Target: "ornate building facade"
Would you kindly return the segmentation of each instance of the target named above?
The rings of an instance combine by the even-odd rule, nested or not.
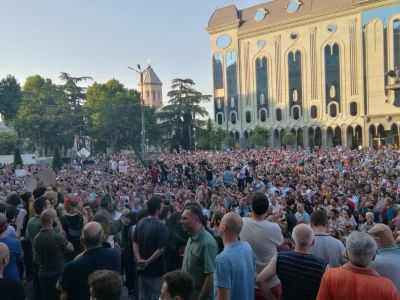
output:
[[[376,147],[385,144],[399,144],[400,108],[400,91],[387,89],[388,85],[394,84],[394,79],[385,75],[388,71],[400,66],[400,2],[396,0],[277,0],[239,10],[233,5],[216,10],[210,18],[207,29],[211,39],[215,124],[225,129],[239,142],[246,146],[252,130],[257,126],[268,128],[271,134],[271,146],[281,147],[284,132],[293,132],[297,138],[297,145],[306,147],[311,143],[322,146]]]

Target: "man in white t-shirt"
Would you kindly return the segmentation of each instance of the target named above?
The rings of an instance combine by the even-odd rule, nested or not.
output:
[[[269,202],[266,196],[261,193],[254,193],[251,200],[251,204],[253,215],[251,218],[245,217],[243,219],[243,227],[240,236],[241,241],[248,242],[251,246],[256,258],[256,268],[255,276],[257,276],[270,261],[273,258],[277,255],[277,247],[283,243],[283,237],[279,225],[265,220],[269,205]],[[281,287],[280,282],[277,276],[274,276],[267,284],[275,298],[279,299],[281,294]]]

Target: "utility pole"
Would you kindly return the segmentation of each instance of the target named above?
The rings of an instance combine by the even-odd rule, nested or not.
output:
[[[140,96],[141,106],[141,144],[142,156],[143,160],[145,158],[146,146],[146,136],[145,127],[144,108],[143,88],[143,74],[150,66],[145,69],[142,72],[140,64],[137,64],[137,70],[133,68],[128,66],[128,68],[140,74],[141,92]]]

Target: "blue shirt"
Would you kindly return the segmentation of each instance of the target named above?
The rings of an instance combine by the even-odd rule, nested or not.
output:
[[[229,299],[234,300],[254,300],[254,285],[255,263],[255,258],[251,246],[246,242],[238,241],[223,250],[216,258],[216,264],[214,282],[215,295],[217,295],[217,288],[219,287],[229,289]]]
[[[20,282],[20,279],[16,260],[18,255],[19,257],[22,253],[22,250],[21,243],[19,240],[11,238],[5,237],[6,238],[1,238],[0,241],[1,242],[7,245],[9,249],[9,263],[7,267],[5,268],[4,273],[4,278],[5,278],[19,282]]]
[[[231,170],[225,170],[222,177],[224,183],[230,185],[232,184],[233,180],[233,174]]]

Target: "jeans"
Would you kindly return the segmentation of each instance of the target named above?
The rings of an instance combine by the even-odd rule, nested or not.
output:
[[[139,275],[139,299],[142,300],[158,300],[161,295],[161,290],[163,281],[162,277],[154,277],[143,275]]]

